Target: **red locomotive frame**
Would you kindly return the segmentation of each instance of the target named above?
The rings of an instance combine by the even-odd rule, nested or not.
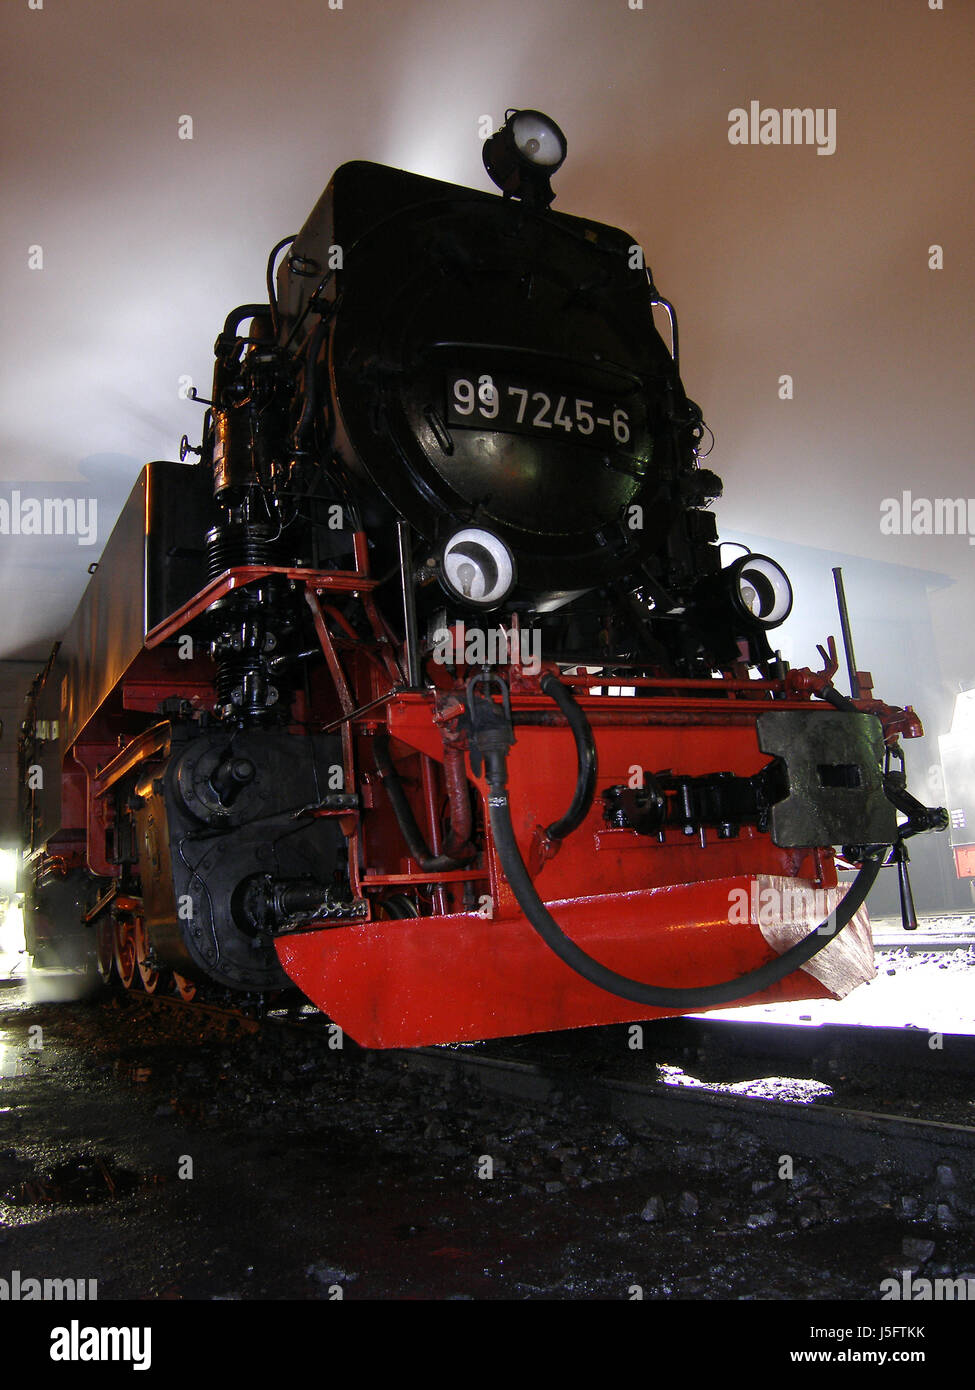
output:
[[[313,923],[276,941],[280,962],[298,988],[363,1046],[408,1046],[647,1019],[685,1011],[632,1004],[588,983],[550,952],[528,924],[504,876],[484,814],[485,851],[477,865],[430,872],[406,851],[367,748],[378,731],[388,734],[418,822],[436,855],[447,757],[465,746],[456,726],[464,683],[438,671],[441,690],[404,690],[396,644],[369,596],[375,582],[368,573],[365,536],[355,542],[356,570],[320,571],[253,566],[228,570],[146,635],[144,649],[69,751],[63,773],[64,831],[45,857],[49,873],[83,866],[99,878],[119,878],[111,857],[109,793],[132,768],[151,760],[166,742],[166,723],[154,723],[120,747],[111,710],[152,712],[169,696],[212,709],[214,694],[208,659],[173,660],[172,642],[224,594],[276,572],[302,588],[326,659],[311,710],[299,710],[300,723],[341,730],[346,785],[359,788],[359,811],[333,811],[348,839],[352,890],[370,904],[366,920]],[[597,801],[578,830],[553,853],[541,831],[571,797],[574,775],[568,726],[539,688],[540,675],[509,669],[512,711],[539,723],[519,723],[511,763],[511,818],[541,894],[570,937],[603,962],[625,974],[678,988],[743,976],[779,954],[757,921],[732,922],[728,904],[758,881],[786,881],[824,892],[837,888],[836,864],[830,850],[781,849],[752,826],[731,840],[667,828],[660,839],[604,825]],[[782,680],[633,678],[633,694],[605,694],[606,676],[565,675],[594,731],[602,784],[624,782],[633,766],[669,767],[691,776],[719,767],[747,778],[769,762],[756,741],[756,718],[771,707],[818,716],[829,708],[812,698],[828,686],[836,667],[833,642],[825,671],[791,670]],[[96,905],[103,973],[109,948],[129,986],[141,983],[132,966],[133,942],[139,950],[139,901],[110,890]],[[868,921],[863,908],[852,925],[820,955],[835,959],[842,992],[873,972]],[[740,1002],[830,997],[833,991],[805,969]],[[373,627],[371,642],[358,638],[328,599],[352,593],[365,602]],[[921,732],[915,715],[864,698],[857,709],[880,713],[887,739]],[[429,895],[430,915],[400,918],[387,915],[383,904],[406,888]],[[464,773],[484,805],[489,790],[464,758]],[[141,981],[155,989],[159,972],[142,968]]]

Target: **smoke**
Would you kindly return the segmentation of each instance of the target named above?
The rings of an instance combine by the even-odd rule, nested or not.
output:
[[[67,968],[34,968],[26,949],[22,908],[17,899],[7,900],[5,907],[0,898],[0,983],[21,981],[25,987],[24,1003],[74,1002],[90,996],[97,987],[99,981],[90,972]]]
[[[25,1000],[26,1004],[76,1002],[90,997],[98,990],[99,982],[92,974],[79,970],[61,970],[49,968],[38,969],[28,965],[25,974],[26,995]]]
[[[26,972],[27,958],[25,951],[25,944],[22,909],[17,902],[8,899],[5,905],[0,898],[0,980],[23,978]]]

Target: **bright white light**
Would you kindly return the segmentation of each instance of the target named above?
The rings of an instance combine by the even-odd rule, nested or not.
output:
[[[0,848],[0,895],[12,895],[16,888],[17,871],[20,855],[15,851]]]
[[[748,1096],[801,1104],[810,1104],[819,1099],[828,1098],[834,1094],[832,1088],[825,1083],[806,1078],[774,1077],[761,1077],[735,1083],[726,1083],[702,1081],[674,1065],[659,1064],[657,1070],[662,1082],[667,1085],[695,1088],[733,1095]]]
[[[459,596],[471,603],[482,606],[500,602],[510,590],[514,581],[514,564],[507,546],[490,532],[479,528],[466,528],[456,533],[445,545],[442,565],[443,573],[448,585]]]
[[[743,559],[738,576],[739,593],[744,606],[765,625],[773,625],[783,620],[790,611],[793,597],[790,583],[783,570],[766,556],[751,555]]]
[[[558,165],[565,156],[564,144],[552,126],[537,114],[525,111],[514,118],[511,125],[511,131],[516,147],[523,156],[535,164],[547,167]]]
[[[0,906],[0,978],[9,978],[15,976],[22,976],[25,972],[25,943],[22,910],[16,903],[10,902],[4,911]]]

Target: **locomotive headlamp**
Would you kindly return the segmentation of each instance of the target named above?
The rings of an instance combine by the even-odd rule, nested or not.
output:
[[[555,123],[540,113],[530,110],[519,112],[512,117],[510,126],[513,142],[519,154],[530,163],[548,168],[553,172],[563,163],[566,155],[566,144],[564,136]]]
[[[792,609],[793,595],[790,582],[784,571],[767,556],[750,553],[738,558],[724,572],[727,577],[732,603],[738,615],[763,628],[775,628],[785,621]]]
[[[512,589],[515,579],[514,560],[507,546],[496,536],[482,528],[466,528],[454,534],[444,546],[440,569],[444,586],[453,597],[473,606],[485,608],[497,606]]]
[[[547,208],[554,196],[549,180],[565,160],[567,147],[564,134],[554,121],[534,109],[506,111],[505,124],[485,142],[483,149],[484,164],[493,181],[501,188],[505,195],[517,197],[532,205]]]

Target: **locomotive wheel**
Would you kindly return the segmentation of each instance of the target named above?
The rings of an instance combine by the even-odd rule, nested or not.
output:
[[[149,954],[149,945],[143,917],[139,914],[134,925],[134,940],[136,959],[139,974],[141,978],[143,988],[147,994],[154,994],[159,986],[160,978],[160,971],[147,963],[147,958]]]
[[[137,957],[135,923],[129,917],[116,919],[114,930],[114,959],[119,978],[124,988],[128,990],[133,988],[137,972]]]
[[[104,985],[111,986],[117,982],[114,949],[114,925],[111,919],[103,916],[96,929],[96,966],[99,977]]]
[[[419,912],[413,900],[405,893],[391,895],[380,904],[380,910],[385,917],[396,920],[419,917]]]
[[[174,992],[179,998],[186,1002],[190,1002],[195,998],[197,991],[197,985],[190,979],[175,972],[174,971],[172,977]]]

